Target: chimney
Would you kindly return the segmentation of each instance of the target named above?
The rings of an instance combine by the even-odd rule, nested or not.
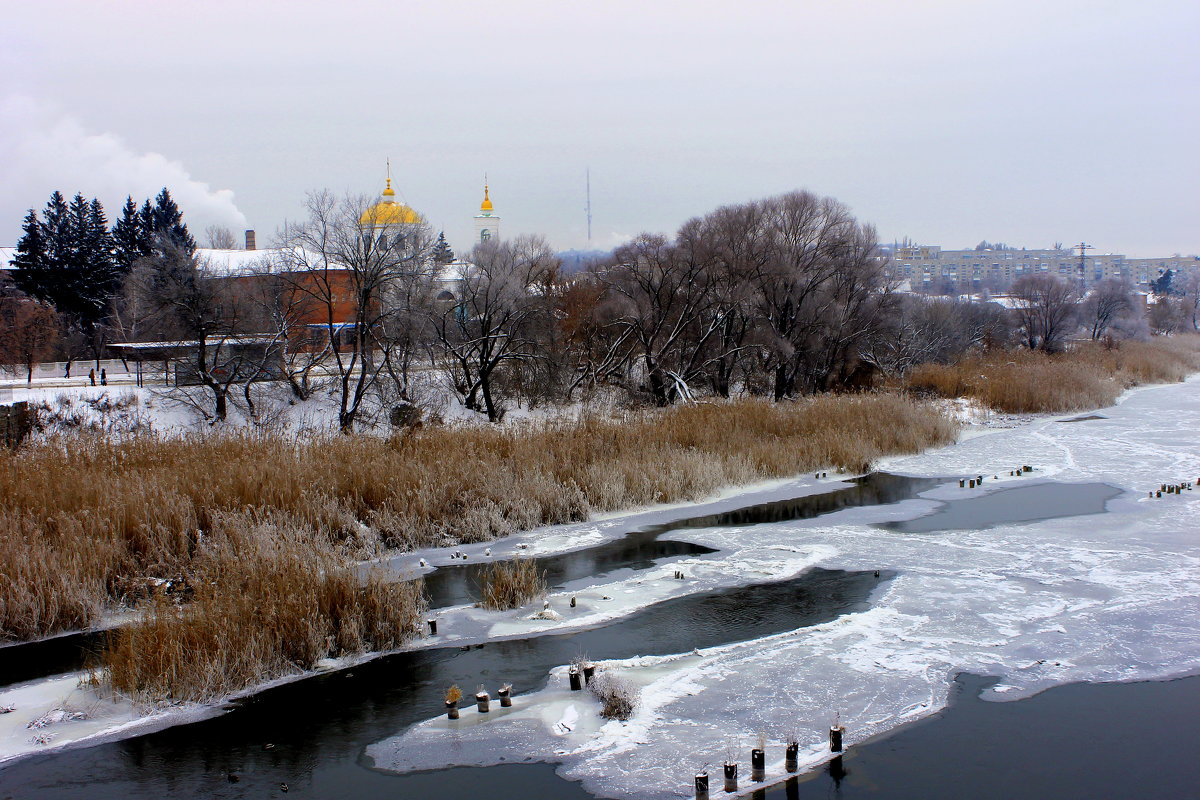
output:
[[[256,236],[254,230],[245,230],[245,250],[251,251],[256,250]]]

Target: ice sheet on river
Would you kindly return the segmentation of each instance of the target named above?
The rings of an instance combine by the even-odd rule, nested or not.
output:
[[[935,509],[930,499],[847,511],[808,521],[677,533],[723,551],[705,559],[709,568],[743,572],[745,562],[780,544],[825,553],[819,565],[830,569],[898,569],[869,610],[814,627],[694,653],[606,664],[641,686],[642,705],[629,723],[603,722],[585,693],[568,693],[561,670],[538,695],[516,697],[517,712],[483,719],[468,709],[454,731],[442,720],[428,721],[368,748],[376,767],[398,771],[527,759],[561,761],[561,772],[597,794],[619,797],[688,797],[692,773],[707,766],[713,775],[730,747],[744,765],[759,732],[768,738],[768,773],[781,774],[783,743],[789,731],[798,731],[804,761],[823,759],[825,732],[837,712],[852,744],[944,706],[953,674],[962,671],[1001,676],[989,697],[1012,700],[1060,683],[1161,678],[1200,671],[1200,535],[1195,529],[1200,491],[1147,499],[1162,482],[1195,481],[1200,474],[1200,381],[1136,391],[1102,418],[1065,426],[1049,420],[973,438],[936,452],[886,463],[889,470],[916,475],[986,474],[983,490],[946,487],[925,495],[933,500],[972,496],[1040,480],[1107,483],[1128,490],[1104,514],[933,534],[909,534],[870,527],[876,522],[910,518]],[[565,734],[555,729],[568,704],[579,714],[576,726]],[[1009,478],[1009,470],[1025,463],[1039,468],[1031,476]]]

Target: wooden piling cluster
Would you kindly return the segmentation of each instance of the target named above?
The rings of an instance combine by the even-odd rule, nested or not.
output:
[[[1200,486],[1200,478],[1198,478],[1194,484],[1189,481],[1185,481],[1178,483],[1162,483],[1157,491],[1152,490],[1147,494],[1151,498],[1160,498],[1165,494],[1180,494],[1186,491],[1192,491],[1194,486]]]
[[[460,711],[458,704],[462,694],[454,685],[447,693],[444,704],[447,712],[447,719],[456,720],[460,719]],[[491,694],[480,684],[474,696],[477,712],[481,714],[490,713]],[[502,708],[511,708],[513,704],[512,697],[512,685],[505,683],[496,691]]]
[[[751,749],[751,781],[763,783],[766,779],[765,761],[766,753],[761,738],[759,745]],[[726,760],[723,764],[724,792],[733,793],[738,792],[738,765],[736,761]],[[841,753],[844,749],[844,739],[846,728],[836,721],[829,729],[830,752]],[[707,771],[699,771],[694,777],[695,800],[709,800],[709,776]],[[788,742],[785,752],[785,770],[789,773],[796,773],[799,769],[798,757],[799,743],[793,740]],[[840,767],[840,754],[835,760]]]
[[[568,678],[571,691],[580,691],[587,685],[591,683],[595,676],[596,666],[590,662],[582,662],[570,666],[568,670]]]

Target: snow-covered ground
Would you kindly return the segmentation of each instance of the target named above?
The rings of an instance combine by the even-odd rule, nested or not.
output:
[[[39,407],[39,419],[47,434],[71,434],[87,430],[117,435],[153,432],[168,436],[211,430],[212,397],[210,391],[199,386],[183,389],[152,383],[137,388],[131,381],[112,382],[107,386],[91,386],[86,374],[69,380],[37,378],[29,386],[22,380],[0,380],[0,405],[26,401]],[[238,386],[230,394],[226,428],[258,428],[287,433],[336,432],[338,423],[338,399],[333,388],[315,391],[307,401],[296,402],[286,384],[265,382],[254,385],[255,415],[249,414]],[[490,425],[485,414],[468,410],[447,386],[445,376],[436,370],[426,370],[416,373],[409,395],[427,417],[453,426]],[[615,392],[593,396],[586,407],[578,402],[564,406],[525,407],[513,402],[502,420],[507,424],[576,419],[581,413],[610,414],[618,411],[619,402]],[[382,399],[372,395],[364,403],[356,429],[360,432],[386,435],[392,431]]]
[[[729,750],[745,765],[748,750],[761,733],[768,741],[768,774],[781,776],[783,743],[793,730],[800,738],[802,764],[826,759],[826,731],[837,713],[852,744],[943,707],[954,674],[963,671],[999,675],[992,699],[1013,699],[1064,682],[1161,678],[1200,671],[1200,548],[1191,523],[1200,507],[1200,490],[1148,500],[1159,484],[1200,478],[1200,379],[1184,384],[1134,390],[1100,419],[1068,423],[1043,417],[1011,428],[981,427],[955,446],[882,464],[892,472],[932,476],[986,474],[990,478],[980,490],[945,486],[918,499],[888,506],[849,509],[807,521],[670,533],[720,551],[574,583],[549,598],[557,619],[534,619],[537,607],[495,614],[464,606],[439,612],[439,635],[415,646],[430,647],[557,633],[593,626],[681,594],[791,577],[812,566],[856,570],[889,569],[900,573],[877,594],[870,609],[813,627],[697,652],[601,664],[640,686],[641,705],[629,723],[604,722],[586,694],[566,692],[564,669],[555,670],[543,692],[519,697],[514,711],[482,718],[469,709],[453,729],[442,719],[428,720],[372,746],[367,753],[379,768],[396,771],[496,762],[510,752],[561,763],[563,773],[597,794],[622,797],[689,796],[692,774],[707,767],[714,780]],[[170,709],[135,724],[134,709],[95,697],[77,675],[0,689],[0,704],[17,708],[0,719],[0,758],[136,733],[218,712],[217,706]],[[1127,490],[1103,516],[1076,517],[971,531],[913,534],[877,529],[871,523],[918,517],[949,501],[1048,480],[1109,483]],[[837,482],[802,479],[731,491],[701,506],[672,506],[522,534],[490,545],[459,547],[472,559],[579,549],[645,525],[837,487]],[[89,710],[90,720],[63,718],[44,729],[56,737],[43,745],[27,723],[63,708]],[[448,552],[424,552],[397,559],[391,565],[403,571],[448,562]],[[1033,474],[1009,478],[1013,466],[1036,465]]]
[[[790,732],[799,734],[802,764],[827,759],[826,732],[837,713],[852,744],[944,707],[953,675],[964,671],[1001,676],[987,699],[1015,699],[1066,682],[1156,679],[1200,672],[1200,541],[1195,526],[1200,490],[1151,500],[1146,494],[1165,482],[1197,481],[1200,471],[1200,380],[1184,384],[1135,390],[1099,419],[1069,423],[1045,418],[927,454],[891,460],[885,468],[912,475],[1000,474],[980,490],[946,487],[895,506],[851,509],[814,520],[672,534],[723,550],[705,559],[710,569],[746,575],[763,567],[749,559],[781,545],[810,552],[824,568],[899,570],[870,609],[810,628],[692,653],[601,664],[641,686],[641,706],[630,722],[603,722],[589,697],[564,691],[565,677],[559,669],[543,692],[520,698],[521,712],[486,718],[466,710],[459,725],[431,719],[367,749],[378,768],[396,771],[495,763],[516,753],[562,764],[561,773],[598,795],[641,798],[689,796],[693,773],[707,769],[716,782],[721,762],[730,751],[744,764],[760,733],[768,742],[768,776],[782,777],[784,744]],[[874,522],[918,516],[944,500],[1048,478],[1065,482],[1105,482],[1128,490],[1104,514],[939,534],[906,534],[870,527]],[[1022,464],[1037,465],[1039,478],[1007,478],[1009,469]]]

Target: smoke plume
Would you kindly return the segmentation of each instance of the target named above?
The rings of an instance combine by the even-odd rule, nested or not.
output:
[[[155,152],[138,153],[114,133],[91,133],[73,117],[37,100],[15,95],[0,100],[0,154],[4,172],[0,184],[0,246],[11,245],[19,238],[21,221],[29,208],[41,209],[53,190],[60,190],[69,198],[77,192],[101,199],[111,221],[129,194],[137,201],[155,196],[165,185],[183,212],[189,228],[197,237],[209,225],[223,225],[237,232],[245,226],[246,218],[235,204],[232,190],[211,188],[207,183],[194,179],[182,163]]]

